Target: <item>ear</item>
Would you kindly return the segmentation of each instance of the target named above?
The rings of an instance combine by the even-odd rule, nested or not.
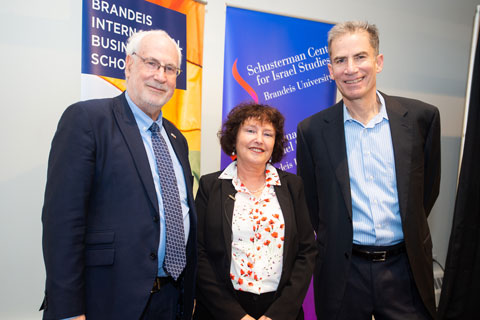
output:
[[[379,73],[383,70],[383,66],[384,58],[383,54],[378,54],[376,58],[376,73]]]
[[[133,57],[131,55],[127,55],[126,59],[125,74],[125,78],[128,79],[131,72],[131,68],[133,64]]]
[[[329,63],[327,64],[330,75],[330,77],[332,80],[336,80],[334,78],[333,72],[333,68],[331,64]]]

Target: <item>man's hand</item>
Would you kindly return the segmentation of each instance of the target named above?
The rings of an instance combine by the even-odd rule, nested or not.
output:
[[[272,319],[264,315],[257,320],[272,320]]]
[[[240,320],[257,320],[255,319],[247,314],[248,315],[246,315]]]

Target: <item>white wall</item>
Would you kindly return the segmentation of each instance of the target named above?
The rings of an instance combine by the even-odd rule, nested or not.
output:
[[[0,44],[1,57],[0,62],[1,117],[0,136],[1,163],[0,174],[0,319],[41,319],[41,313],[37,311],[42,301],[45,277],[41,247],[41,212],[46,173],[46,164],[51,141],[60,115],[67,106],[79,98],[80,89],[81,27],[81,0],[51,0],[45,1],[27,0],[11,1],[1,0],[0,11],[0,29],[2,33]]]
[[[12,1],[0,0],[0,27],[2,31],[0,53],[2,116],[0,130],[1,167],[0,174],[0,319],[40,319],[41,313],[37,311],[42,299],[45,276],[41,248],[41,212],[49,147],[59,118],[64,109],[80,98],[81,0],[26,0]],[[440,261],[444,264],[454,202],[455,184],[473,18],[477,0],[448,1],[444,0],[413,1],[347,0],[327,1],[313,0],[239,0],[233,1],[210,0],[206,7],[202,136],[202,174],[218,170],[220,150],[215,135],[220,125],[222,93],[224,30],[226,4],[234,6],[316,20],[334,22],[352,19],[366,19],[377,24],[381,33],[381,50],[385,55],[385,67],[379,79],[379,87],[387,93],[403,95],[424,100],[440,107],[442,119],[442,156],[443,166],[441,194],[430,220],[436,253]]]

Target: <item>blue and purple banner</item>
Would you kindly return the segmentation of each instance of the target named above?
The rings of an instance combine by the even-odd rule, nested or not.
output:
[[[231,109],[241,102],[254,101],[276,107],[286,117],[285,132],[288,142],[283,160],[275,166],[286,171],[296,173],[296,129],[298,122],[311,115],[334,104],[336,99],[336,84],[330,77],[327,65],[330,61],[327,48],[327,34],[333,25],[331,24],[259,12],[231,7],[227,7],[226,20],[223,101],[223,122]],[[315,320],[312,285],[303,304],[306,320]],[[222,153],[221,167],[225,168],[231,161],[230,157]]]
[[[288,139],[288,145],[285,150],[286,154],[283,160],[275,166],[287,171],[296,173],[296,126],[301,120],[335,103],[336,95],[336,84],[330,77],[327,65],[329,61],[327,46],[327,34],[333,25],[325,23],[259,12],[231,7],[227,7],[226,20],[223,100],[223,121],[231,109],[240,103],[252,100],[275,107],[286,117],[285,132]],[[231,161],[229,156],[222,154],[221,167],[226,167]]]
[[[83,0],[82,61],[82,74],[87,74],[119,79],[124,79],[126,41],[133,32],[141,30],[162,29],[168,32],[170,36],[178,42],[183,51],[182,60],[182,72],[177,79],[177,89],[186,89],[186,79],[187,75],[186,68],[186,15],[181,13],[147,1],[113,0]]]

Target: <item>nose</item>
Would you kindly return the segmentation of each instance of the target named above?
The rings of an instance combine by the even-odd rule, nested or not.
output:
[[[166,82],[167,77],[164,66],[159,68],[159,69],[154,72],[154,79],[162,83],[165,82]]]
[[[349,58],[347,62],[347,65],[345,71],[347,74],[351,74],[356,72],[357,70],[357,66],[354,60],[354,59]]]
[[[264,137],[262,132],[260,130],[256,133],[255,138],[255,142],[259,144],[263,144]]]

